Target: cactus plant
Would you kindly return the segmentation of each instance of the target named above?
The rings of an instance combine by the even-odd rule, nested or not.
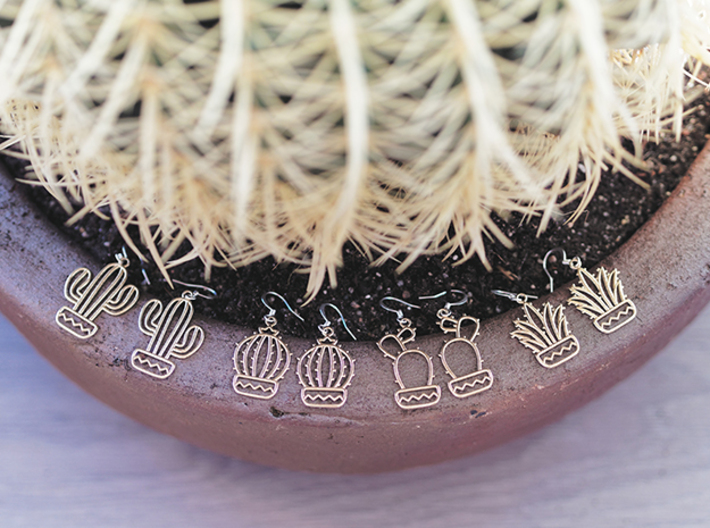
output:
[[[134,0],[89,3],[48,0],[8,0],[0,4],[0,121],[7,138],[3,145],[31,162],[35,181],[47,187],[68,210],[73,199],[81,201],[80,216],[108,205],[121,233],[128,238],[127,225],[138,224],[141,238],[162,270],[188,257],[200,257],[207,265],[244,264],[267,255],[311,268],[310,292],[314,293],[327,274],[334,283],[344,241],[352,240],[374,259],[405,253],[404,267],[421,253],[460,250],[464,258],[477,254],[485,263],[484,234],[506,238],[490,217],[491,211],[542,214],[541,229],[567,203],[579,198],[578,215],[598,185],[603,165],[621,169],[621,160],[632,160],[619,138],[631,137],[639,156],[642,139],[659,136],[668,123],[678,136],[684,101],[692,99],[700,65],[710,63],[710,30],[704,0],[536,0],[528,1],[434,0],[426,2],[315,0],[281,3],[263,0],[185,2]],[[183,240],[194,246],[187,257],[175,253]]]
[[[78,268],[68,276],[64,288],[64,296],[70,302],[74,303],[73,309],[65,306],[60,308],[56,314],[55,319],[61,328],[78,338],[87,339],[96,334],[98,328],[94,321],[100,313],[105,312],[113,316],[121,315],[130,309],[137,302],[139,293],[136,287],[132,285],[125,285],[127,277],[126,268],[129,262],[125,255],[116,255],[117,261],[106,266],[92,279],[92,273],[86,268]]]
[[[134,368],[154,378],[164,379],[170,376],[175,370],[175,365],[169,358],[186,359],[198,351],[204,341],[204,333],[201,327],[195,325],[189,326],[193,316],[194,310],[192,302],[195,298],[194,292],[186,291],[178,298],[173,299],[164,309],[161,301],[154,299],[145,304],[141,310],[139,317],[139,329],[151,338],[146,349],[135,349],[131,356],[131,363]]]

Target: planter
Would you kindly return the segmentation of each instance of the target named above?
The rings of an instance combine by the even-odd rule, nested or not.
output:
[[[146,349],[147,338],[138,323],[139,310],[149,301],[144,297],[124,315],[99,314],[92,323],[99,328],[88,340],[67,332],[54,322],[57,311],[67,304],[63,292],[65,280],[76,268],[87,267],[95,275],[100,269],[39,216],[10,177],[0,177],[0,309],[46,358],[85,390],[127,415],[154,428],[207,449],[267,465],[326,472],[377,472],[433,463],[470,454],[501,443],[535,429],[584,404],[633,372],[678,333],[710,299],[710,150],[706,147],[677,189],[658,212],[632,239],[602,264],[608,269],[618,268],[627,295],[635,304],[637,316],[624,324],[620,307],[594,321],[570,305],[564,310],[579,351],[562,342],[554,346],[568,349],[562,356],[550,349],[536,356],[509,335],[523,309],[513,306],[510,312],[482,322],[474,344],[458,334],[453,340],[441,334],[421,337],[405,343],[402,349],[419,350],[424,358],[398,356],[395,362],[384,356],[375,343],[340,343],[341,348],[354,360],[354,375],[348,386],[304,387],[296,372],[299,358],[314,348],[313,340],[281,337],[293,356],[283,378],[263,380],[249,372],[235,372],[235,348],[254,332],[194,316],[191,324],[204,329],[204,341],[197,352],[170,360]],[[538,308],[546,301],[556,306],[570,298],[569,284],[532,303]],[[471,353],[464,369],[451,358]],[[417,378],[406,359],[421,359]],[[538,363],[542,356],[555,355],[554,365]],[[393,365],[401,366],[403,381],[398,386]],[[159,361],[166,363],[156,375],[148,375]],[[619,329],[606,335],[610,320]],[[453,365],[442,364],[441,352]]]

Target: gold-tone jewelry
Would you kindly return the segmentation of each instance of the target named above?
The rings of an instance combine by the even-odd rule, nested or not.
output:
[[[393,362],[395,381],[400,388],[394,395],[395,402],[401,409],[410,410],[428,407],[434,405],[439,402],[441,395],[441,388],[433,383],[434,374],[432,358],[424,352],[415,348],[410,349],[406,346],[416,338],[416,328],[411,326],[411,321],[405,317],[401,310],[388,308],[383,301],[392,300],[410,307],[419,308],[419,307],[393,297],[385,297],[379,302],[382,308],[397,314],[397,319],[401,329],[395,334],[388,334],[381,338],[377,344],[380,351]],[[405,361],[419,369],[424,365],[424,372],[425,384],[414,387],[406,387],[402,379],[401,371]],[[424,362],[422,366],[422,357]]]
[[[67,300],[75,305],[71,308],[64,306],[59,309],[55,316],[55,320],[60,327],[77,338],[86,339],[96,334],[98,326],[93,322],[102,311],[114,316],[122,315],[134,306],[138,299],[139,295],[138,289],[133,285],[125,285],[127,277],[126,269],[130,262],[126,255],[124,247],[123,252],[115,255],[117,262],[106,266],[92,279],[92,272],[86,268],[79,268],[70,274],[66,280],[64,288],[64,295]]]
[[[280,299],[292,314],[302,321],[301,316],[296,313],[282,296],[275,292],[267,292],[261,299],[262,303],[270,310],[264,318],[265,326],[259,328],[257,333],[244,339],[236,346],[233,358],[234,370],[238,373],[234,376],[232,386],[237,394],[259,399],[269,399],[275,396],[279,388],[279,382],[285,375],[290,365],[291,354],[286,344],[278,337],[279,332],[275,327],[277,323],[275,316],[277,312],[266,301],[265,297],[271,295]]]
[[[202,328],[196,325],[189,326],[194,313],[192,302],[198,297],[213,298],[217,295],[214,290],[202,286],[190,285],[210,292],[209,296],[203,294],[198,291],[188,290],[183,292],[181,296],[170,301],[164,309],[162,302],[156,299],[151,300],[142,307],[139,317],[139,329],[151,338],[146,348],[134,350],[131,355],[131,365],[143,373],[158,379],[166,379],[175,371],[175,365],[169,358],[186,359],[196,353],[203,343],[204,335]]]
[[[319,311],[325,322],[317,327],[323,336],[316,340],[318,344],[308,350],[299,358],[297,366],[297,376],[302,387],[301,394],[301,399],[306,406],[317,408],[340,408],[347,402],[348,389],[354,375],[354,359],[338,345],[338,341],[330,321],[325,314],[325,308],[329,306],[336,310],[343,326],[354,340],[356,339],[348,327],[340,310],[334,305],[330,303],[325,303],[320,306]]]
[[[610,272],[602,267],[598,268],[595,276],[583,267],[579,256],[568,259],[565,250],[556,248],[547,252],[543,261],[543,267],[550,280],[550,291],[553,291],[554,282],[552,276],[547,268],[547,261],[552,252],[559,251],[563,254],[562,264],[567,266],[576,271],[580,283],[570,287],[571,295],[567,302],[592,319],[596,328],[607,335],[614,332],[632,321],[636,316],[637,311],[634,303],[625,295],[621,281],[618,276],[618,270],[614,269]]]
[[[492,290],[494,294],[505,297],[522,305],[526,320],[516,319],[514,323],[516,330],[511,332],[511,336],[519,340],[523,346],[532,350],[535,357],[539,364],[546,368],[554,368],[569,360],[578,354],[580,346],[577,338],[570,333],[563,304],[555,308],[549,302],[543,303],[542,312],[527,301],[538,298],[532,295],[516,294],[499,290]]]
[[[468,300],[468,294],[460,290],[451,290],[451,293],[463,294],[463,300],[456,302],[447,302],[443,308],[437,311],[438,325],[445,334],[455,333],[456,337],[445,342],[439,355],[445,370],[452,379],[447,384],[452,395],[458,398],[466,398],[490,389],[495,379],[491,370],[482,368],[483,361],[475,341],[480,329],[480,319],[465,315],[455,319],[452,314],[450,307],[466,304]],[[452,368],[452,364],[459,365],[470,363],[470,361],[462,358],[469,358],[472,354],[475,360],[474,367],[466,370],[467,374],[457,375]],[[467,337],[463,335],[464,327],[467,323],[473,323],[473,332]],[[420,300],[434,299],[447,295],[446,291],[436,295],[419,297]],[[458,361],[451,359],[456,356]]]

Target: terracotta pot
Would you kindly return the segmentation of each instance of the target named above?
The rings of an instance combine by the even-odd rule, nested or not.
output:
[[[446,347],[447,370],[438,356],[451,335],[431,335],[407,342],[407,334],[382,345],[396,360],[387,359],[374,343],[341,343],[341,367],[352,357],[352,383],[301,385],[306,352],[315,358],[314,341],[284,337],[283,341],[293,355],[284,376],[235,371],[235,347],[254,332],[196,316],[188,323],[204,329],[204,344],[193,354],[169,359],[162,370],[150,357],[166,358],[148,349],[148,338],[138,327],[139,310],[149,300],[144,298],[125,315],[96,317],[97,333],[85,340],[70,334],[54,321],[58,311],[68,305],[63,291],[66,278],[79,267],[88,267],[94,276],[100,269],[38,214],[9,176],[0,177],[0,309],[58,369],[94,396],[140,422],[209,450],[268,465],[325,472],[379,472],[427,464],[470,454],[501,443],[538,428],[584,404],[633,372],[678,333],[710,299],[710,153],[707,146],[672,196],[635,236],[602,264],[606,269],[618,269],[625,291],[637,310],[636,317],[609,335],[596,328],[608,319],[620,320],[621,307],[595,321],[569,305],[565,312],[579,351],[567,339],[535,355],[510,336],[514,320],[523,316],[521,307],[481,323],[480,333],[472,343],[463,333]],[[569,284],[532,304],[539,309],[546,301],[556,306],[570,298]],[[167,374],[161,379],[145,374],[152,368]],[[398,386],[393,365],[399,366],[402,384]],[[452,359],[469,353],[469,364]],[[405,349],[423,351],[406,356],[398,355]],[[157,319],[146,318],[143,324],[158,325]]]

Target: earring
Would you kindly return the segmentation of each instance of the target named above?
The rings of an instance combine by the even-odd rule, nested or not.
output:
[[[630,322],[636,317],[637,310],[634,303],[625,295],[622,284],[618,276],[618,270],[614,269],[610,272],[601,267],[597,269],[596,275],[592,275],[588,270],[582,267],[582,260],[578,257],[568,259],[565,251],[559,248],[548,251],[543,260],[543,268],[550,280],[550,289],[552,293],[554,281],[547,267],[547,260],[554,251],[562,251],[562,264],[567,266],[576,271],[580,283],[570,287],[571,297],[567,302],[592,319],[596,328],[607,335],[614,332]]]
[[[338,345],[338,341],[330,321],[325,314],[325,308],[329,306],[336,311],[343,326],[352,338],[357,340],[348,327],[340,310],[334,305],[330,303],[324,303],[319,307],[319,311],[325,322],[317,327],[323,336],[316,340],[318,344],[308,350],[299,358],[297,366],[297,373],[299,381],[302,386],[301,399],[306,406],[318,408],[339,408],[345,404],[347,399],[347,388],[351,383],[354,373],[354,361],[349,354]]]
[[[452,395],[458,398],[463,398],[475,395],[491,388],[494,378],[491,370],[482,368],[482,359],[479,351],[474,341],[480,330],[480,320],[465,314],[458,319],[453,316],[449,308],[466,304],[468,300],[468,294],[460,290],[451,290],[451,293],[463,295],[463,300],[456,302],[447,302],[443,308],[437,311],[438,325],[445,334],[455,333],[456,337],[445,342],[439,355],[445,370],[452,379],[447,384]],[[473,353],[475,360],[474,370],[468,369],[469,374],[457,375],[451,367],[452,356],[459,360],[454,362],[456,366],[468,363],[460,358],[469,356]],[[463,335],[463,325],[469,322],[474,324],[473,332],[468,338]],[[419,297],[420,300],[440,298],[448,293],[444,291],[436,295]]]
[[[401,329],[395,334],[388,334],[381,338],[377,345],[379,349],[385,356],[394,361],[393,365],[395,380],[401,389],[394,393],[394,400],[400,408],[407,410],[423,408],[435,405],[440,400],[441,390],[439,386],[433,384],[434,373],[431,357],[427,354],[415,348],[409,350],[406,345],[414,340],[416,336],[416,328],[412,327],[409,319],[405,318],[402,311],[388,307],[383,302],[391,300],[413,308],[420,307],[393,297],[385,297],[380,301],[380,305],[383,309],[397,314],[397,320]],[[402,380],[400,369],[407,360],[410,365],[414,364],[421,368],[421,358],[425,360],[426,384],[410,388],[406,387]]]
[[[92,272],[86,268],[79,268],[72,272],[66,280],[64,288],[64,295],[67,300],[75,305],[71,308],[64,306],[59,309],[55,316],[55,320],[61,328],[77,338],[86,339],[96,334],[98,326],[93,322],[103,310],[111,316],[119,316],[131,309],[137,301],[139,296],[138,289],[133,285],[125,285],[127,274],[126,269],[130,263],[124,247],[123,252],[115,255],[117,262],[109,264],[103,268],[92,280]]]
[[[202,328],[196,325],[189,326],[194,313],[192,302],[199,296],[210,300],[218,296],[215,290],[202,286],[184,283],[176,280],[174,282],[196,289],[183,291],[182,296],[171,300],[164,309],[162,302],[156,299],[151,300],[142,307],[139,317],[139,329],[151,338],[146,349],[135,349],[131,355],[131,363],[134,368],[148,375],[158,379],[166,379],[175,371],[175,365],[169,358],[186,359],[196,353],[203,343],[204,335]],[[199,292],[198,289],[206,291],[208,295]]]
[[[268,292],[260,299],[269,311],[263,318],[265,326],[259,328],[257,333],[244,339],[236,346],[233,357],[234,369],[237,373],[234,377],[232,385],[237,394],[259,399],[269,399],[276,395],[279,388],[279,383],[288,370],[291,359],[291,354],[285,343],[278,337],[279,332],[275,327],[277,323],[276,310],[267,303],[265,297],[271,295],[280,299],[291,313],[303,322],[302,317],[292,309],[288,302],[276,292]]]
[[[544,303],[541,312],[527,301],[538,297],[521,293],[517,294],[494,289],[492,293],[512,300],[522,305],[526,320],[515,319],[514,323],[516,330],[511,332],[511,336],[519,340],[522,345],[532,350],[537,361],[545,368],[555,368],[573,357],[579,353],[579,343],[576,337],[570,333],[563,304],[555,308],[549,303]]]

